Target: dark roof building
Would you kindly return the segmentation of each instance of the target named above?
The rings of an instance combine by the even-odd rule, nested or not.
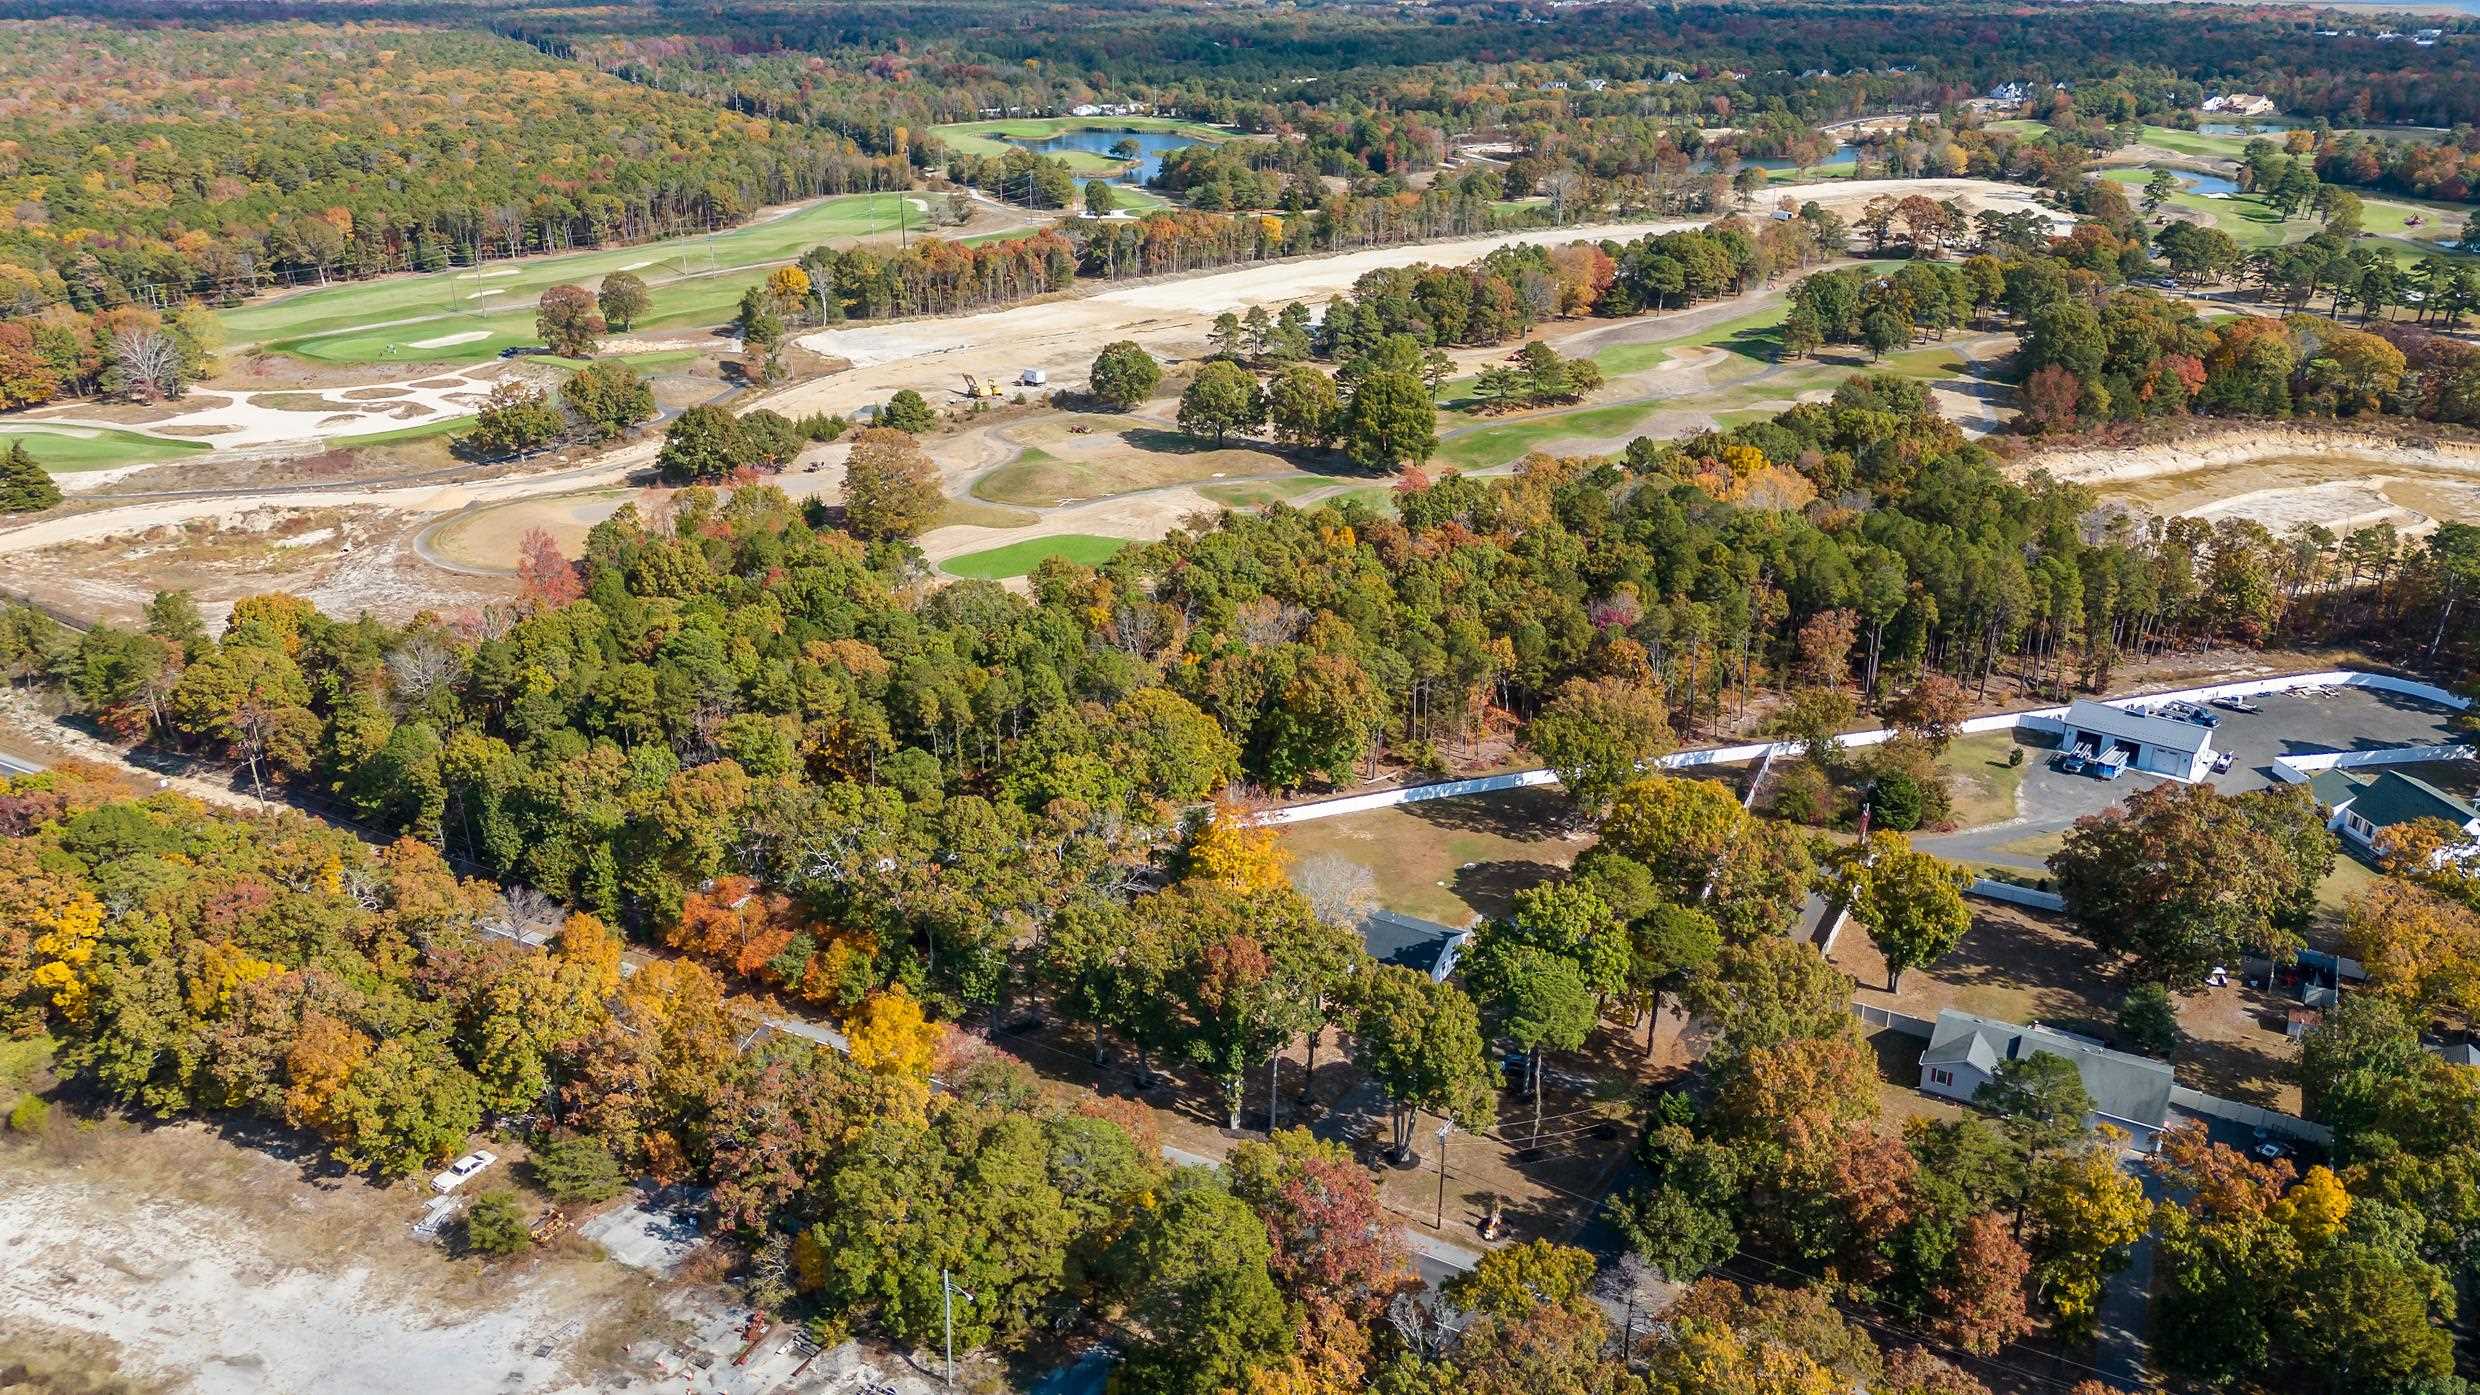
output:
[[[2128,1131],[2135,1146],[2149,1150],[2156,1134],[2168,1124],[2173,1072],[2168,1063],[2109,1049],[2095,1040],[2038,1025],[2022,1026],[1949,1009],[1940,1012],[1921,1062],[1923,1091],[1970,1102],[2005,1062],[2037,1054],[2056,1055],[2072,1062],[2094,1104],[2093,1118]]]
[[[1382,910],[1369,913],[1361,921],[1360,928],[1364,943],[1372,957],[1382,963],[1413,969],[1439,983],[1450,975],[1471,932],[1415,917]]]

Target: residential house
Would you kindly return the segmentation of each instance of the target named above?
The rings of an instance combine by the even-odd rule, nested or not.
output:
[[[1381,909],[1365,915],[1359,925],[1364,944],[1374,960],[1415,970],[1436,982],[1444,982],[1453,971],[1471,931]]]
[[[2086,1123],[2110,1123],[2129,1134],[2132,1148],[2149,1153],[2168,1124],[2173,1071],[2165,1062],[2113,1050],[2090,1038],[2033,1024],[2024,1027],[1947,1008],[1940,1013],[1921,1061],[1920,1088],[1925,1092],[1970,1103],[2004,1063],[2043,1053],[2072,1062],[2094,1107]]]
[[[2320,773],[2309,782],[2312,794],[2329,815],[2328,828],[2373,853],[2381,835],[2392,828],[2421,819],[2440,819],[2461,831],[2464,841],[2440,850],[2440,857],[2458,858],[2480,853],[2480,811],[2471,802],[2447,793],[2421,779],[2389,769],[2365,781],[2340,766]]]

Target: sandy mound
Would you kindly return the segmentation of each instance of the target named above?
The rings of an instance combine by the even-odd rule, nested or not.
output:
[[[2034,456],[2023,462],[2024,472],[2040,468],[2061,479],[2100,486],[2244,465],[2271,458],[2321,455],[2436,472],[2480,472],[2480,445],[2457,442],[2412,443],[2396,438],[2307,425],[2246,427],[2183,442],[2125,448],[2062,451]]]

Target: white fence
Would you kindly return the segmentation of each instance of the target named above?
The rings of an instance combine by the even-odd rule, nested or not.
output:
[[[2170,1093],[2170,1104],[2176,1108],[2222,1120],[2256,1131],[2277,1134],[2329,1148],[2334,1137],[2330,1127],[2276,1111],[2174,1086]]]
[[[2434,685],[2387,675],[2346,670],[2318,671],[2105,699],[2108,705],[2124,708],[2174,701],[2207,701],[2220,696],[2249,696],[2307,687],[2346,686],[2373,688],[2429,701],[2459,711],[2469,708],[2471,700]],[[1405,787],[1269,809],[1255,815],[1256,823],[1281,825],[1372,811],[1431,799],[1480,794],[1558,783],[1554,771],[1535,769],[1476,778]],[[1768,756],[1797,753],[1798,741],[1751,743],[1674,752],[1648,763],[1655,769],[1680,770],[1758,760]],[[2055,705],[1966,719],[1957,729],[1966,735],[2025,726],[2044,731],[2063,730],[2056,722],[2068,709]],[[1841,735],[1838,739],[1845,747],[1864,747],[1884,743],[1896,733],[1880,729]]]
[[[1928,1020],[1854,1001],[1850,1006],[1853,1013],[1870,1026],[1888,1029],[1924,1040],[1930,1039],[1934,1034],[1934,1023]]]
[[[2058,893],[1987,878],[1978,878],[1966,889],[1969,894],[1992,900],[2053,912],[2065,910],[2064,898]]]
[[[2290,783],[2307,783],[2316,773],[2337,768],[2351,769],[2376,766],[2473,759],[2477,749],[2469,742],[2444,745],[2388,748],[2360,751],[2311,754],[2281,757],[2274,760],[2273,769],[2278,778]]]

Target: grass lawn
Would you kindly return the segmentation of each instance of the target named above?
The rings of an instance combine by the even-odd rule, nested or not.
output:
[[[1198,493],[1214,502],[1235,508],[1252,508],[1279,501],[1291,501],[1331,486],[1335,482],[1327,478],[1305,476],[1249,482],[1209,484],[1199,487]]]
[[[2338,936],[2347,904],[2355,897],[2375,885],[2382,878],[2371,866],[2346,851],[2336,857],[2334,869],[2320,883],[2316,893],[2315,916],[2319,928]]]
[[[2015,817],[2025,765],[2009,765],[2008,756],[2017,746],[2010,731],[1994,731],[1954,739],[1937,763],[1948,780],[1956,829],[1982,828]]]
[[[358,447],[400,444],[463,432],[471,428],[477,419],[472,415],[462,415],[435,420],[419,425],[363,435],[333,437],[338,444]]]
[[[167,461],[210,449],[206,443],[159,438],[141,433],[103,428],[64,425],[54,426],[9,423],[0,425],[0,448],[21,442],[36,462],[55,474],[111,469],[137,464]]]
[[[1615,377],[1645,371],[1667,360],[1680,350],[1718,345],[1746,357],[1772,361],[1778,337],[1774,332],[1788,315],[1788,303],[1781,303],[1677,338],[1613,346],[1590,356],[1607,376]]]
[[[702,356],[697,350],[683,349],[619,355],[616,359],[642,372],[696,361]],[[581,371],[593,361],[548,354],[529,355],[528,362],[553,365],[573,371]]]
[[[1591,842],[1581,827],[1569,828],[1572,805],[1557,788],[1538,788],[1431,801],[1285,826],[1281,831],[1282,844],[1295,861],[1329,854],[1366,867],[1374,874],[1381,907],[1458,927],[1508,910],[1515,893],[1557,875]]]
[[[645,328],[727,318],[743,290],[763,269],[792,260],[824,241],[895,229],[904,198],[915,205],[903,215],[918,227],[928,221],[923,196],[890,192],[825,199],[783,215],[703,236],[688,236],[632,246],[486,263],[482,266],[323,287],[218,312],[229,343],[260,345],[314,359],[342,362],[475,362],[494,357],[501,348],[534,342],[533,304],[549,286],[572,283],[593,288],[610,272],[626,270],[649,280],[652,308],[634,327]]]
[[[1512,462],[1554,440],[1577,438],[1607,438],[1624,432],[1660,411],[1663,404],[1652,401],[1634,401],[1572,410],[1482,427],[1444,440],[1434,459],[1466,470]]]
[[[948,574],[962,578],[1001,580],[1024,576],[1044,560],[1055,555],[1086,566],[1099,565],[1130,544],[1130,540],[1085,534],[1064,534],[1028,540],[952,558],[941,567]]]
[[[970,492],[976,499],[1016,507],[1045,508],[1075,501],[1103,498],[1161,486],[1214,480],[1277,477],[1295,472],[1291,461],[1269,451],[1240,444],[1219,448],[1158,427],[1140,426],[1117,434],[1124,447],[1083,442],[1065,454],[1030,445],[1015,459],[977,479]]]

